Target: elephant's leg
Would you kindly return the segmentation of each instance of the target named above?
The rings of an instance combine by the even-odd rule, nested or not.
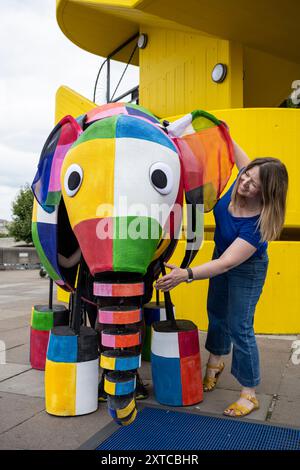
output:
[[[115,280],[109,283],[106,278],[105,282],[94,282],[94,295],[101,297],[101,307],[98,313],[98,322],[104,326],[101,332],[101,354],[100,365],[105,370],[104,379],[104,389],[108,396],[108,406],[110,414],[118,424],[126,425],[131,423],[136,415],[135,395],[136,381],[136,371],[141,365],[141,351],[142,333],[141,328],[142,312],[141,303],[144,287],[143,282],[122,283]]]

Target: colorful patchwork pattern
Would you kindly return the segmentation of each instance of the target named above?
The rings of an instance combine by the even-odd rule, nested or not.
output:
[[[105,271],[120,271],[145,273],[154,256],[163,232],[168,225],[169,218],[180,191],[180,164],[176,148],[165,133],[149,121],[125,114],[120,114],[92,123],[77,140],[67,154],[62,167],[62,181],[73,164],[81,166],[83,176],[80,188],[74,196],[69,196],[66,187],[62,189],[63,196],[70,222],[83,254],[92,274]],[[169,188],[166,194],[161,193],[160,188],[156,187],[151,176],[155,169],[168,179]],[[163,204],[164,210],[160,211]]]
[[[54,326],[63,325],[68,325],[69,319],[69,312],[63,305],[53,305],[52,309],[45,305],[35,305],[32,309],[31,319],[30,340],[30,363],[33,369],[44,370],[48,345],[50,331]]]
[[[81,326],[80,335],[76,335],[69,327],[65,326],[52,328],[49,340],[45,371],[45,387],[46,411],[50,414],[58,416],[75,416],[90,413],[97,410],[98,405],[98,368],[99,366],[97,333],[93,329]]]
[[[198,331],[197,327],[191,322],[183,320],[177,320],[176,323],[179,331],[175,332],[171,331],[172,327],[169,327],[170,322],[159,322],[154,325],[152,329],[152,338],[151,359],[153,383],[155,396],[158,402],[166,405],[179,406],[186,406],[198,403],[203,400],[203,393],[201,371],[201,365],[199,344]]]
[[[54,209],[55,205],[59,204],[61,195],[60,175],[62,163],[65,156],[72,144],[76,141],[82,130],[80,126],[72,116],[66,116],[59,122],[50,135],[47,140],[42,151],[38,166],[38,169],[32,184],[32,189],[35,197],[44,210],[51,213]]]
[[[143,306],[144,317],[145,323],[145,335],[143,344],[142,355],[142,359],[146,361],[151,361],[151,350],[152,328],[152,324],[157,321],[162,321],[166,320],[166,313],[165,306],[164,302],[160,302],[157,306],[156,302],[151,302]]]
[[[183,165],[183,174],[184,186],[187,202],[194,204],[204,204],[204,213],[212,210],[226,185],[229,179],[234,162],[234,155],[232,142],[225,124],[214,116],[204,111],[197,110],[170,124],[168,128],[169,134],[178,147]]]
[[[46,412],[56,416],[75,416],[87,414],[96,411],[98,407],[98,359],[90,361],[78,363],[73,363],[69,362],[65,363],[52,361],[48,359],[46,361],[45,384]]]

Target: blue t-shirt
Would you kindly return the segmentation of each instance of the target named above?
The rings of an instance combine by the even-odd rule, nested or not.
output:
[[[231,215],[228,209],[229,204],[231,200],[231,196],[235,181],[227,192],[218,201],[214,208],[214,214],[216,225],[214,240],[218,251],[220,255],[233,243],[236,238],[240,238],[243,239],[258,249],[250,258],[260,256],[266,251],[268,244],[267,242],[261,242],[261,234],[257,224],[259,217],[259,215],[248,217],[236,217]]]

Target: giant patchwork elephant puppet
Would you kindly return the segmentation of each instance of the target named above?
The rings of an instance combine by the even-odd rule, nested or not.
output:
[[[56,415],[79,415],[97,410],[98,354],[101,349],[100,365],[106,370],[104,387],[108,395],[108,406],[110,413],[119,424],[129,424],[136,416],[135,393],[135,373],[140,364],[142,305],[151,299],[152,285],[160,274],[162,262],[169,259],[175,248],[181,231],[183,195],[190,208],[187,212],[187,247],[181,267],[187,267],[193,259],[202,242],[202,229],[195,230],[198,214],[212,209],[230,177],[233,161],[232,142],[225,124],[206,112],[197,110],[172,123],[160,121],[149,111],[139,105],[115,103],[97,107],[76,119],[68,115],[57,124],[44,145],[32,187],[35,197],[33,215],[33,238],[41,261],[50,276],[60,287],[72,293],[73,298],[70,325],[53,328],[48,345],[45,377],[46,411]],[[99,321],[102,325],[100,346],[96,330],[82,325],[82,286],[84,265],[93,279],[93,292],[91,300],[97,303]],[[60,265],[58,253],[69,258],[80,247],[81,259],[74,266],[67,268]]]

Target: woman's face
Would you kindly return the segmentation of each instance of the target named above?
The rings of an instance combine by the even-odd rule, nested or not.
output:
[[[244,171],[241,176],[240,179],[238,188],[237,193],[241,196],[249,198],[255,198],[261,194],[261,184],[259,174],[259,166],[255,166],[248,170]]]

